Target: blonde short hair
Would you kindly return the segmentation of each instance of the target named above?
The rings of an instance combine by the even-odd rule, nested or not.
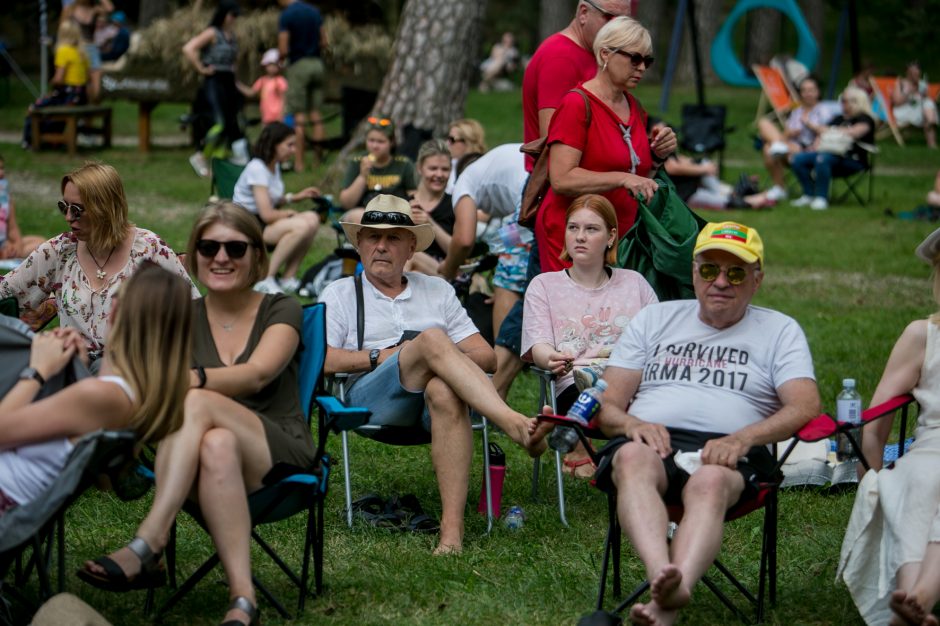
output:
[[[481,124],[477,120],[468,118],[463,118],[452,121],[448,128],[457,130],[460,134],[460,138],[464,139],[467,149],[467,153],[485,153],[487,149],[485,141],[485,132]]]
[[[640,53],[646,55],[652,54],[652,41],[649,31],[633,18],[626,16],[620,16],[612,19],[600,29],[594,41],[593,50],[597,64],[602,66],[601,50],[621,50]]]

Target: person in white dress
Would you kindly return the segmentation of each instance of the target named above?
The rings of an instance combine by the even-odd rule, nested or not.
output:
[[[866,425],[863,435],[863,452],[871,467],[861,480],[843,544],[837,576],[845,582],[862,617],[867,624],[902,626],[910,624],[937,625],[937,619],[931,612],[940,595],[940,484],[936,470],[940,461],[940,315],[939,311],[928,318],[911,322],[895,344],[871,402],[876,405],[902,394],[912,393],[920,406],[914,445],[893,465],[883,469],[883,449],[892,425],[892,418],[886,417]],[[940,295],[940,232],[938,228],[917,249],[917,255],[934,267],[934,296]]]

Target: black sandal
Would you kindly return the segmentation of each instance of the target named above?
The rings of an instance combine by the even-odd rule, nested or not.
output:
[[[161,561],[162,553],[155,554],[145,540],[136,536],[126,547],[140,560],[141,568],[137,574],[129,578],[122,568],[112,559],[106,555],[92,561],[105,570],[104,575],[85,568],[77,570],[77,576],[83,581],[96,587],[107,591],[120,592],[161,587],[166,584],[166,572]]]
[[[249,599],[243,596],[238,596],[233,598],[227,610],[237,609],[241,610],[249,617],[249,621],[247,625],[243,622],[238,620],[229,620],[224,622],[219,626],[258,626],[260,623],[260,611],[256,605],[253,605]]]

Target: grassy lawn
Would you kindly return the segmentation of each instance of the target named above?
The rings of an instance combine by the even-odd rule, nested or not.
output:
[[[559,523],[552,470],[544,462],[538,502],[530,498],[531,462],[502,436],[495,437],[509,455],[503,505],[523,505],[527,516],[525,527],[515,533],[499,526],[486,536],[484,519],[474,512],[481,477],[478,457],[471,477],[465,552],[460,558],[432,558],[433,537],[390,533],[359,525],[347,530],[342,512],[342,478],[337,471],[327,506],[325,591],[295,623],[380,624],[570,624],[593,607],[606,522],[605,497],[585,484],[567,480],[569,529]],[[708,213],[706,219],[738,219],[759,229],[765,242],[767,277],[755,303],[784,311],[799,321],[809,337],[825,407],[832,410],[842,377],[853,376],[866,400],[872,393],[894,340],[909,321],[933,311],[928,269],[911,252],[934,225],[888,218],[883,210],[906,211],[923,201],[940,161],[916,135],[909,146],[899,149],[890,139],[880,142],[874,201],[866,207],[850,204],[819,212],[780,205],[769,211]],[[62,175],[88,157],[115,164],[126,184],[133,221],[162,235],[175,249],[183,248],[192,220],[210,192],[208,182],[192,175],[185,148],[156,148],[146,156],[129,147],[86,152],[74,160],[59,152],[26,153],[14,143],[0,143],[23,231],[51,236],[63,227],[55,207]],[[781,496],[778,602],[767,620],[774,624],[861,624],[846,590],[832,581],[853,495],[794,491]],[[353,437],[354,495],[414,492],[431,513],[439,516],[439,501],[427,448],[393,448]],[[68,570],[127,541],[149,505],[149,498],[125,505],[106,493],[87,494],[68,514]],[[729,123],[738,128],[729,138],[725,178],[733,182],[741,172],[764,173],[750,137],[758,93],[748,89],[712,88],[708,99],[729,106]],[[520,139],[522,122],[519,93],[481,95],[473,92],[465,113],[484,122],[489,146]],[[217,569],[166,618],[168,623],[215,624],[223,613],[227,595]],[[756,575],[760,533],[759,515],[729,525],[721,557],[735,571]],[[98,592],[69,576],[65,586],[97,607],[116,624],[146,624],[141,593],[120,595]],[[183,515],[179,536],[180,571],[187,575],[211,549],[211,542]],[[727,624],[733,617],[703,587],[684,614],[686,624]],[[302,524],[292,519],[265,530],[284,554],[296,556],[302,543]],[[510,403],[527,414],[536,412],[536,383],[527,373],[513,387]],[[181,136],[176,120],[185,107],[163,104],[155,110],[155,135]],[[15,90],[12,104],[0,109],[0,131],[19,132],[27,97]],[[280,574],[257,554],[256,576],[295,601]],[[115,109],[117,134],[134,134],[136,108],[121,102]],[[625,587],[643,578],[636,559],[628,549],[623,559]],[[311,265],[334,245],[333,234],[324,229],[307,261]],[[679,105],[692,100],[692,90],[677,90],[665,119],[678,123]],[[649,111],[658,114],[659,88],[646,86],[637,92]],[[288,190],[317,183],[319,173],[285,175]],[[267,624],[283,623],[271,607],[261,602]],[[339,458],[339,442],[332,438],[329,451]]]

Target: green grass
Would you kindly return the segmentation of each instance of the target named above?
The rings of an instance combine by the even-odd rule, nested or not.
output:
[[[342,516],[342,470],[333,473],[333,493],[328,497],[324,595],[312,601],[298,623],[434,624],[453,623],[571,624],[593,607],[606,522],[605,498],[586,484],[567,481],[570,529],[558,523],[552,469],[544,462],[539,502],[530,500],[531,462],[502,436],[495,437],[509,454],[503,505],[523,505],[528,521],[518,533],[499,526],[486,536],[484,519],[474,512],[480,481],[480,458],[475,459],[467,514],[466,551],[460,558],[431,558],[432,537],[385,533],[362,525],[348,531]],[[913,136],[907,149],[880,141],[875,201],[867,207],[835,206],[825,213],[779,206],[770,211],[707,213],[707,219],[739,219],[760,229],[767,248],[767,276],[755,303],[778,309],[796,318],[808,334],[825,406],[831,408],[843,376],[855,376],[863,396],[870,397],[893,342],[908,322],[933,311],[928,268],[912,256],[913,248],[934,225],[884,217],[883,209],[909,210],[922,201],[939,163],[936,154],[925,149],[922,137]],[[63,226],[55,207],[61,175],[88,157],[113,163],[124,177],[134,221],[161,234],[175,249],[183,248],[192,220],[208,194],[208,183],[192,176],[185,148],[156,148],[146,156],[129,147],[87,152],[74,160],[59,152],[32,153],[1,143],[23,231],[51,236]],[[853,496],[794,491],[781,496],[778,603],[767,619],[772,624],[861,624],[845,588],[833,582],[842,537]],[[427,448],[396,448],[353,437],[354,494],[413,492],[432,514],[439,515],[439,502]],[[68,570],[129,540],[150,499],[127,505],[104,493],[86,495],[68,514]],[[742,172],[763,173],[749,136],[758,92],[731,88],[709,88],[709,100],[729,106],[729,123],[738,128],[729,138],[725,177],[732,181]],[[466,114],[484,122],[489,146],[520,139],[521,132],[520,93],[486,94],[470,93]],[[168,616],[168,623],[213,624],[223,615],[227,594],[217,570]],[[760,516],[752,516],[729,525],[721,556],[732,569],[756,575]],[[65,585],[97,607],[116,624],[146,624],[141,593],[114,595],[92,590],[69,575]],[[180,536],[181,573],[189,573],[212,548],[208,538],[182,514]],[[733,617],[703,588],[684,613],[686,624],[727,624]],[[286,555],[296,556],[302,541],[302,527],[297,519],[264,530]],[[527,413],[536,411],[536,384],[525,374],[511,391],[510,404]],[[178,105],[162,105],[155,110],[155,135],[179,135],[175,120],[185,109]],[[18,132],[27,99],[14,92],[14,103],[0,110],[0,129]],[[256,575],[293,603],[294,597],[276,570],[256,554]],[[136,108],[120,103],[115,111],[118,134],[134,133]],[[643,576],[630,550],[624,554],[624,578],[627,588]],[[665,118],[677,123],[680,103],[693,100],[692,90],[677,90]],[[311,264],[333,246],[333,236],[325,228],[307,261]],[[286,176],[288,190],[318,182],[319,172]],[[660,97],[657,87],[643,87],[637,95],[653,113]],[[267,624],[284,623],[262,602]],[[339,443],[333,438],[328,448],[338,459]]]

